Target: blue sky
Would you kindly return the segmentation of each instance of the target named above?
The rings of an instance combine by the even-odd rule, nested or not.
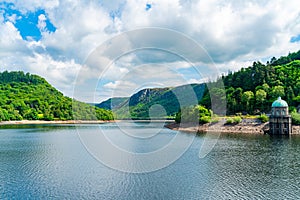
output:
[[[171,86],[196,82],[202,82],[208,79],[207,74],[217,71],[219,74],[251,65],[253,61],[260,60],[264,62],[273,56],[278,57],[300,49],[300,13],[297,0],[287,2],[279,0],[269,1],[203,0],[199,1],[177,0],[119,0],[113,1],[105,0],[85,1],[75,0],[71,1],[55,0],[30,0],[26,1],[14,0],[0,2],[0,70],[21,70],[43,76],[53,85],[67,95],[72,97],[74,86],[82,88],[82,93],[74,98],[86,101],[94,101],[98,102],[113,96],[125,96],[129,95],[138,88],[154,86]],[[209,63],[191,46],[186,46],[185,40],[173,40],[177,33],[182,34],[187,38],[194,41],[204,49],[215,63]],[[85,69],[86,64],[90,61],[91,54],[103,44],[107,44],[106,48],[107,55],[99,55],[97,59],[97,65],[92,65]],[[151,27],[161,28],[174,31],[174,33],[165,35],[161,32],[146,31],[141,34],[131,35],[130,31]],[[192,60],[188,63],[178,57],[161,52],[165,49],[173,50],[189,56]],[[155,51],[128,51],[134,48],[146,44],[158,49]],[[117,59],[112,56],[125,50],[130,52]],[[104,42],[109,40],[120,44],[115,48],[109,49],[112,45]],[[204,72],[204,76],[195,73],[195,66]],[[106,75],[99,81],[100,74]],[[78,79],[78,73],[85,74]],[[110,62],[109,67],[101,66]],[[102,84],[95,85],[97,81]]]
[[[56,28],[55,27],[50,21],[47,17],[45,10],[41,9],[36,10],[23,13],[15,8],[15,5],[12,3],[1,2],[3,3],[0,3],[0,12],[3,13],[4,22],[8,21],[13,20],[15,26],[18,30],[23,40],[33,40],[38,41],[41,39],[42,35],[41,36],[41,31],[38,26],[39,18],[39,16],[43,15],[46,17],[45,22],[45,29],[50,32],[50,33],[55,32]]]
[[[300,40],[300,33],[299,35],[291,37],[290,42],[295,43],[299,42]]]

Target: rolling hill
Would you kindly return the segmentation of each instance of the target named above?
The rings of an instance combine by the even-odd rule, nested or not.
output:
[[[72,99],[63,95],[63,94],[53,87],[43,78],[36,75],[32,75],[28,73],[20,72],[11,72],[5,71],[0,74],[0,121],[19,120],[70,120],[74,119],[89,120],[97,120],[95,119],[110,120],[114,118],[111,111],[104,110]]]

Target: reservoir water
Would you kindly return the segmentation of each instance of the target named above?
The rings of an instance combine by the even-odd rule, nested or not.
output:
[[[112,169],[98,161],[88,152],[78,136],[77,129],[82,133],[98,132],[99,128],[108,135],[111,141],[121,148],[138,153],[144,153],[163,148],[165,144],[172,140],[178,132],[163,128],[161,123],[155,123],[150,125],[146,123],[125,123],[136,135],[155,132],[151,137],[128,137],[114,122],[100,125],[81,125],[77,127],[70,125],[34,125],[0,126],[0,199],[140,199],[260,199],[299,199],[300,195],[300,137],[294,136],[287,138],[271,137],[267,135],[222,135],[210,153],[205,158],[199,158],[199,150],[206,136],[201,135],[194,138],[192,145],[188,148],[178,160],[162,169],[147,173],[127,173]],[[180,133],[183,138],[189,138],[194,136],[190,134]],[[180,144],[172,148],[183,148]],[[131,164],[125,162],[124,165]]]

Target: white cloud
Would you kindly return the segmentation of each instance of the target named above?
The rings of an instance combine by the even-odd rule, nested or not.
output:
[[[192,82],[197,83],[203,81],[200,74],[196,74],[192,77],[196,77],[198,79],[191,79],[185,75],[182,74],[178,71],[165,64],[148,64],[144,65],[136,66],[121,77],[114,81],[109,82],[98,86],[97,91],[103,92],[112,96],[118,96],[116,97],[124,96],[128,96],[139,91],[140,90],[146,88],[158,87],[161,88],[166,87],[177,86],[187,84]],[[100,97],[101,100],[106,98]]]
[[[64,61],[65,62],[61,61],[54,60],[51,56],[47,55],[39,54],[34,54],[34,56],[29,58],[26,64],[30,66],[29,70],[44,77],[47,77],[47,79],[52,85],[56,85],[56,86],[59,90],[63,91],[70,96],[72,96],[72,92],[75,80],[76,80],[76,76],[81,67],[81,65],[77,64],[74,60]]]
[[[0,50],[2,53],[12,51],[10,50],[15,50],[19,47],[21,46],[21,47],[26,43],[24,42],[23,42],[22,38],[19,33],[17,29],[15,27],[12,22],[6,21],[8,22],[2,22],[0,25],[0,40],[1,48]]]
[[[42,0],[30,0],[26,1],[22,0],[6,0],[6,2],[13,3],[17,9],[18,8],[21,11],[25,13],[25,12],[29,11],[33,11],[37,9],[37,8],[41,8],[50,9],[57,7],[60,5],[60,1],[58,0],[46,0],[48,1]]]
[[[42,32],[46,31],[46,16],[43,14],[42,14],[38,16],[38,26],[37,24],[38,27]]]
[[[298,1],[294,0],[287,2],[282,0],[266,1],[252,0],[248,1],[232,0],[204,0],[198,1],[176,0],[145,0],[91,1],[30,0],[26,1],[16,0],[11,0],[15,7],[23,13],[40,9],[45,9],[45,14],[39,15],[37,25],[42,32],[42,37],[40,41],[24,41],[14,24],[19,17],[13,14],[7,17],[6,22],[0,12],[0,60],[1,70],[24,70],[44,76],[50,82],[66,94],[71,95],[71,86],[76,80],[76,74],[81,70],[84,75],[85,83],[95,84],[100,75],[104,73],[105,85],[101,99],[109,97],[114,86],[118,85],[120,94],[127,94],[145,83],[160,84],[169,86],[190,82],[200,81],[208,77],[187,77],[183,80],[178,79],[181,70],[188,70],[192,64],[211,67],[207,72],[211,72],[214,67],[212,63],[208,63],[203,51],[199,52],[195,46],[185,40],[180,39],[163,31],[158,32],[146,30],[137,34],[129,35],[125,33],[138,28],[157,27],[170,29],[184,34],[188,37],[202,45],[215,62],[218,69],[222,72],[234,70],[251,65],[253,61],[265,59],[273,56],[277,57],[295,51],[299,50],[299,43],[290,43],[290,38],[300,34],[300,16]],[[46,18],[50,20],[56,28],[55,33],[47,32]],[[104,42],[124,31],[124,35],[115,40],[115,44]],[[157,47],[153,50],[141,49],[132,52],[128,51],[140,46]],[[91,102],[91,94],[86,91],[83,99]],[[154,64],[162,64],[168,66],[157,69]],[[91,55],[94,49],[103,44],[95,53],[95,56]],[[146,10],[146,4],[151,4],[151,10]],[[185,56],[190,63],[182,59],[181,55]],[[79,83],[84,84],[84,80],[78,79]],[[145,65],[142,69],[142,64],[153,64],[153,66]],[[105,52],[103,56],[100,51]]]
[[[92,1],[91,2],[77,1],[73,2],[66,1],[62,1],[59,6],[54,9],[50,9],[48,12],[49,18],[54,25],[57,29],[54,33],[46,35],[43,39],[43,41],[48,48],[55,54],[63,54],[64,57],[71,59],[73,58],[79,62],[83,62],[83,61],[88,55],[92,50],[102,43],[111,36],[105,33],[105,28],[111,24],[113,20],[109,17],[109,13],[104,10],[100,5]]]

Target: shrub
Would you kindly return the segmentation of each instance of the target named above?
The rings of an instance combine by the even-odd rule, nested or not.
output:
[[[262,114],[257,118],[263,123],[270,121],[269,120],[268,116],[264,114]]]
[[[293,106],[290,106],[289,108],[289,112],[292,113],[297,112],[297,108]]]
[[[233,118],[229,117],[231,118],[227,118],[226,123],[227,124],[233,124],[234,122]]]
[[[293,112],[292,114],[291,112],[292,122],[292,123],[296,125],[300,125],[300,114],[295,112]]]
[[[199,123],[202,124],[209,123],[211,121],[211,117],[209,116],[203,116],[199,118]]]
[[[175,115],[175,121],[176,123],[180,123],[181,121],[181,112],[177,112]]]
[[[243,120],[242,119],[240,116],[237,116],[233,117],[234,124],[235,123],[239,123]]]
[[[237,124],[241,122],[242,120],[243,119],[239,116],[234,116],[236,117],[231,117],[227,118],[226,123],[227,124]]]
[[[184,122],[182,123],[190,122],[194,122],[197,120],[198,120],[200,124],[208,123],[212,120],[211,119],[212,112],[204,107],[205,106],[198,105],[193,107],[193,106],[182,108],[175,116],[175,120],[177,123]]]
[[[212,112],[211,122],[214,123],[220,122],[219,121],[220,119],[218,115],[217,114],[213,114]]]

